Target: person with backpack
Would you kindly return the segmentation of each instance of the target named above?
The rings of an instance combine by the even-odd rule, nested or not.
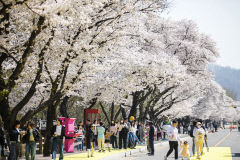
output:
[[[28,128],[25,135],[24,135],[22,139],[24,144],[25,141],[26,145],[26,150],[25,154],[26,160],[30,160],[29,155],[30,153],[31,155],[31,160],[35,160],[36,158],[35,159],[36,153],[36,146],[37,148],[36,142],[39,141],[40,137],[40,135],[39,131],[35,128],[35,124],[32,122],[28,122],[27,127]]]

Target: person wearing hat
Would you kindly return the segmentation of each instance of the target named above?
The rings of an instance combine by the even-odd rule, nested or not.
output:
[[[206,134],[204,129],[202,128],[202,124],[201,122],[197,122],[197,127],[194,129],[193,134],[195,138],[195,143],[197,154],[197,158],[200,158],[201,155],[203,155],[203,150],[204,138],[205,134]]]
[[[150,156],[154,156],[154,134],[155,130],[153,124],[153,122],[149,120],[148,122],[149,130],[149,137],[148,135],[149,141],[149,145],[151,152],[147,154]]]

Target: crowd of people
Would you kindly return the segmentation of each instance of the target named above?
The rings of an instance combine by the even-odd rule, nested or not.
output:
[[[147,146],[149,156],[154,156],[154,141],[161,139],[162,140],[169,140],[169,150],[164,158],[166,160],[174,150],[175,155],[175,159],[178,159],[178,149],[180,144],[181,151],[180,152],[183,158],[185,157],[190,159],[189,144],[187,141],[182,141],[179,135],[183,133],[183,129],[179,126],[177,121],[171,121],[167,116],[161,125],[159,133],[158,127],[155,127],[151,121],[147,120],[146,123],[142,123],[135,120],[136,119],[132,116],[128,119],[126,118],[119,121],[112,121],[109,127],[99,120],[91,121],[87,119],[85,124],[81,121],[74,132],[79,133],[80,136],[76,138],[75,146],[78,151],[87,151],[89,157],[93,157],[96,149],[99,152],[111,152],[111,150],[120,149],[135,148],[137,144],[146,144]],[[22,130],[20,128],[20,122],[16,121],[14,128],[9,131],[9,143],[7,140],[3,125],[0,123],[0,150],[2,159],[17,160],[19,156],[21,143],[26,143],[25,152],[26,160],[35,160],[37,143],[40,138],[40,133],[33,122],[28,122],[26,129]],[[202,120],[194,121],[188,128],[188,133],[192,139],[192,153],[199,159],[203,154],[203,145],[208,149],[207,138],[207,130],[204,126]],[[63,160],[64,155],[63,146],[66,135],[66,131],[65,127],[62,123],[61,119],[57,119],[56,125],[51,128],[52,156],[52,160],[56,160],[57,149],[59,149],[59,160]]]
[[[123,149],[132,148],[132,149],[136,147],[137,143],[139,144],[148,143],[151,150],[152,151],[148,154],[153,156],[154,152],[153,145],[155,129],[154,128],[151,121],[148,121],[146,126],[144,123],[142,123],[136,122],[134,117],[132,115],[129,120],[127,119],[121,120],[117,122],[113,121],[112,121],[110,126],[108,127],[102,122],[101,121],[97,122],[97,121],[92,122],[88,119],[85,126],[81,122],[79,126],[78,124],[78,130],[76,131],[82,133],[83,136],[78,137],[77,140],[78,143],[77,148],[79,150],[83,150],[84,140],[85,137],[86,141],[86,149],[88,154],[88,158],[94,156],[94,152],[97,148],[99,153],[100,152],[105,152],[107,149],[110,153],[112,149]],[[107,148],[104,147],[106,146]]]

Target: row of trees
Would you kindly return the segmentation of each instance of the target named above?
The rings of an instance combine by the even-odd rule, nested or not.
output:
[[[68,97],[81,97],[75,99],[79,107],[90,108],[98,104],[105,113],[110,108],[111,114],[107,121],[118,117],[121,112],[123,116],[134,116],[141,120],[150,118],[156,122],[165,114],[175,114],[179,116],[189,115],[194,116],[203,114],[205,119],[217,114],[213,111],[218,110],[220,114],[225,112],[226,103],[232,103],[230,99],[223,101],[221,100],[227,96],[220,86],[215,93],[216,85],[211,74],[207,71],[207,65],[215,60],[218,56],[215,44],[209,37],[199,32],[195,24],[191,21],[173,21],[162,18],[161,14],[168,6],[168,2],[164,0],[112,0],[85,1],[70,0],[0,0],[0,110],[0,114],[4,121],[5,128],[9,129],[13,126],[16,119],[20,119],[21,123],[24,124],[35,115],[47,109],[47,131],[45,136],[46,140],[44,151],[45,156],[51,155],[49,146],[50,134],[48,129],[52,127],[52,122],[56,117],[57,106],[65,106]],[[63,107],[62,114],[68,109]],[[215,98],[211,100],[209,94]],[[230,115],[223,115],[223,118]],[[211,109],[211,113],[206,112]]]

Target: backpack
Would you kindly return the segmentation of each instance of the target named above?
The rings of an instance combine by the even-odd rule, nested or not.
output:
[[[33,132],[34,136],[34,140],[37,141],[41,140],[40,139],[40,134],[38,130],[36,129],[34,129]]]

